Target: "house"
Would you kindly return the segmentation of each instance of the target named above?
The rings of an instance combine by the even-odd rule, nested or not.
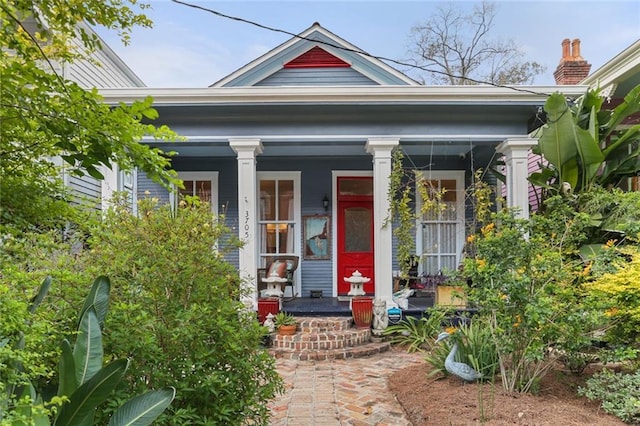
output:
[[[554,73],[555,82],[560,86],[580,84],[592,88],[600,88],[602,94],[607,99],[602,108],[612,109],[619,105],[623,99],[632,89],[640,84],[640,40],[636,41],[590,75],[591,65],[581,55],[580,39],[563,39],[562,44],[562,53],[560,61]],[[529,205],[532,210],[537,210],[540,197],[540,188],[529,187]],[[622,183],[621,187],[626,190],[640,190],[640,178],[636,176]],[[540,156],[530,153],[529,160],[529,172],[539,171]],[[626,118],[621,125],[628,126],[640,123],[640,112]]]
[[[144,83],[129,67],[105,42],[101,40],[101,48],[92,53],[88,59],[75,61],[70,63],[53,63],[55,72],[64,79],[72,81],[84,88],[120,88],[145,87]],[[123,173],[115,164],[112,168],[100,167],[105,180],[99,180],[88,175],[78,176],[68,172],[68,165],[58,158],[57,164],[62,168],[62,178],[67,188],[69,188],[72,202],[86,204],[98,210],[105,209],[114,191],[129,192],[133,206],[136,178],[135,173]],[[85,31],[98,37],[88,24],[79,24]],[[73,42],[80,47],[81,42],[77,39]]]
[[[386,225],[389,203],[387,196],[393,149],[403,149],[409,164],[440,188],[447,188],[447,210],[436,217],[424,218],[416,224],[417,254],[422,257],[421,272],[432,273],[458,267],[465,239],[465,192],[475,169],[487,167],[496,157],[505,156],[507,204],[520,207],[522,216],[528,216],[527,163],[529,148],[537,142],[529,136],[531,126],[549,94],[560,89],[570,98],[584,94],[586,85],[497,87],[491,86],[423,86],[316,23],[308,29],[208,87],[180,89],[129,88],[101,90],[107,102],[113,103],[153,96],[160,118],[155,123],[168,125],[187,140],[174,143],[147,141],[151,145],[178,152],[172,163],[189,192],[210,201],[214,212],[225,212],[226,219],[246,244],[228,260],[236,264],[253,293],[252,303],[258,298],[256,272],[274,254],[300,256],[291,296],[306,297],[320,290],[325,297],[339,297],[351,291],[346,278],[357,270],[370,280],[362,285],[366,293],[388,301],[392,298],[393,272],[397,267],[392,227]],[[138,196],[147,192],[167,202],[176,203],[174,196],[139,172],[136,183]]]

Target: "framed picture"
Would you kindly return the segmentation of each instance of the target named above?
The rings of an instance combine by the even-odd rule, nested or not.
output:
[[[304,259],[330,259],[330,249],[331,245],[330,236],[330,216],[326,215],[315,215],[311,216],[303,216]]]

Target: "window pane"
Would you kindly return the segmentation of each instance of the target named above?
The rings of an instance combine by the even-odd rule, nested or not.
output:
[[[199,197],[201,201],[211,203],[211,183],[210,179],[205,181],[196,181],[195,195]]]
[[[293,224],[279,224],[277,228],[279,233],[279,248],[278,253],[294,253],[295,251],[294,240],[295,242]]]
[[[431,275],[433,275],[438,274],[439,270],[438,265],[438,260],[436,256],[424,256],[423,261],[423,266],[424,274]]]
[[[180,195],[185,196],[190,196],[194,195],[194,181],[192,180],[184,180],[183,183],[184,185],[184,189],[180,189],[179,191]]]
[[[437,234],[437,224],[425,224],[423,227],[423,253],[427,254],[428,253],[437,253],[438,249]]]
[[[361,208],[347,208],[345,211],[345,252],[370,252],[372,248],[371,233],[371,212],[369,209]]]
[[[457,195],[456,192],[456,180],[440,180],[440,188],[445,190],[443,197],[443,201],[447,202],[451,202],[455,203]]]
[[[440,246],[441,248],[440,253],[456,253],[456,225],[448,223],[441,225],[441,242]]]
[[[260,220],[275,220],[276,216],[275,205],[276,196],[275,187],[275,181],[271,180],[261,180],[260,183]]]
[[[293,180],[279,180],[278,183],[278,197],[279,203],[278,220],[292,220],[294,216],[293,208],[294,208]]]
[[[364,179],[339,179],[339,195],[373,195],[373,180],[368,178]]]

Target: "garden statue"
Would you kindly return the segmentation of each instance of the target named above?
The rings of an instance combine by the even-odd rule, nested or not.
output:
[[[270,311],[267,315],[265,320],[263,324],[268,330],[272,334],[275,330],[274,316]]]
[[[386,305],[386,301],[382,299],[375,299],[373,302],[373,328],[372,333],[377,336],[382,335],[383,331],[387,328],[388,324],[388,315]]]
[[[467,382],[473,382],[483,377],[481,373],[478,372],[466,363],[458,362],[454,360],[458,349],[457,341],[453,346],[445,361],[445,368],[449,373],[458,377]],[[443,332],[438,335],[436,342],[437,343],[450,337],[450,333]]]

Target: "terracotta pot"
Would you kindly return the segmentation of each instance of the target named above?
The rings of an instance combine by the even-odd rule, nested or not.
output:
[[[373,298],[369,297],[355,297],[351,300],[352,310],[352,314],[355,324],[357,328],[370,328],[372,323],[373,313]]]
[[[293,335],[295,334],[297,329],[297,325],[283,325],[278,328],[278,334],[283,335]]]

